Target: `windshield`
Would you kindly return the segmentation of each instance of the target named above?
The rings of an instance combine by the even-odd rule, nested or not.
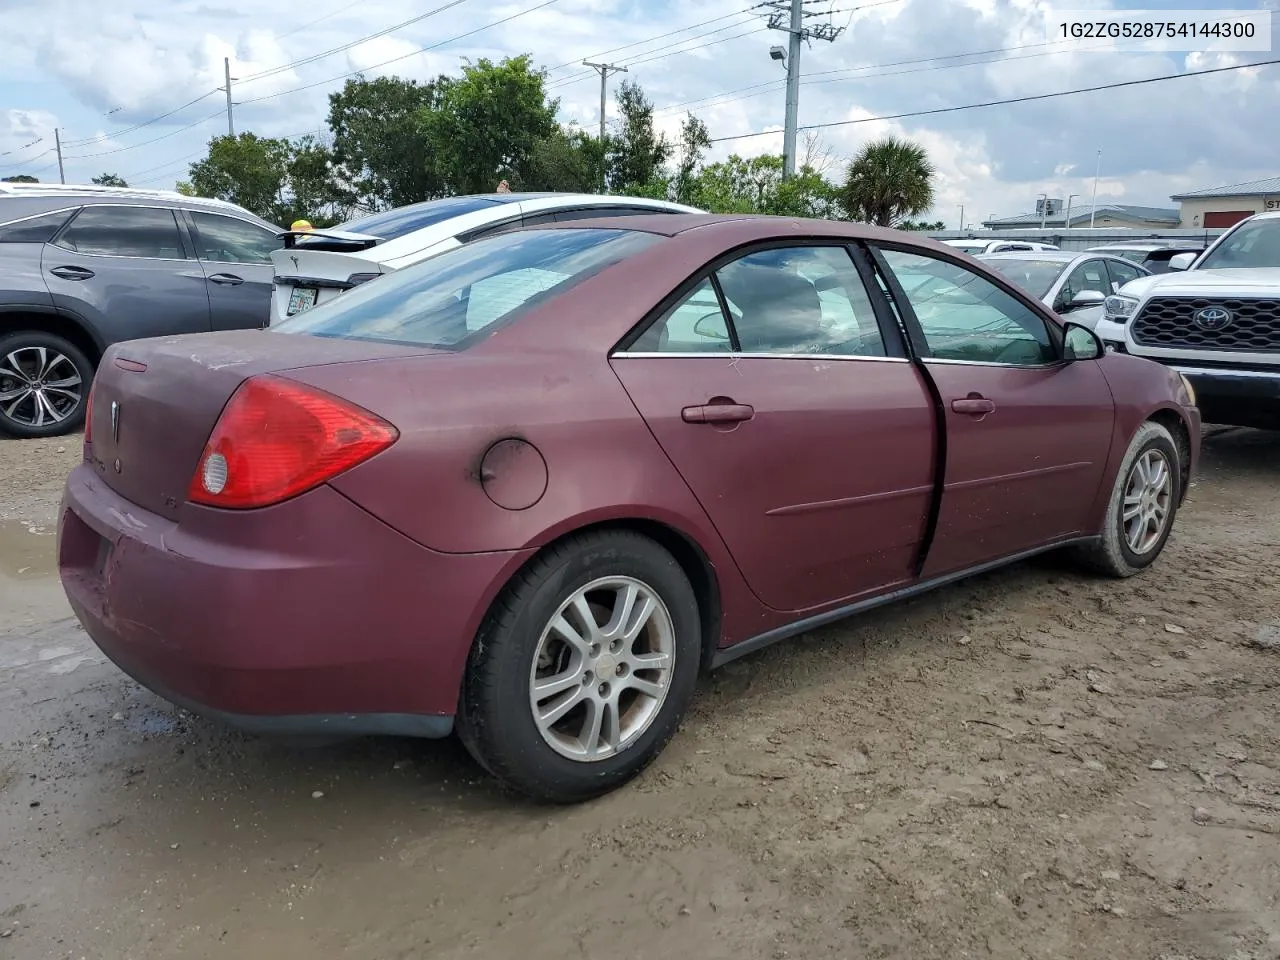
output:
[[[1252,221],[1239,227],[1230,233],[1210,252],[1195,264],[1195,269],[1261,268],[1280,268],[1280,219],[1271,218]]]
[[[987,265],[1024,290],[1038,298],[1044,298],[1068,264],[1055,261],[1020,259],[991,258],[983,260]]]
[[[468,244],[358,287],[337,298],[268,328],[272,332],[393,342],[442,348],[463,348],[600,271],[660,241],[657,235],[619,229],[552,229],[504,233]]]

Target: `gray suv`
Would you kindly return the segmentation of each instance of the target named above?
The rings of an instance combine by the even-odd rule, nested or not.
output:
[[[271,252],[283,245],[279,229],[233,204],[161,191],[34,184],[0,184],[0,432],[20,437],[44,437],[70,432],[83,424],[88,392],[98,360],[107,346],[121,340],[216,330],[263,327],[269,320],[273,278]]]

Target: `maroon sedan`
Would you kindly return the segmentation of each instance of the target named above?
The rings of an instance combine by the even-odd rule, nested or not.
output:
[[[60,526],[59,569],[72,606],[94,641],[127,673],[175,703],[254,731],[445,736],[455,729],[482,766],[512,786],[544,800],[577,801],[615,788],[644,768],[675,731],[702,670],[838,618],[1053,548],[1068,547],[1110,576],[1137,574],[1161,554],[1198,455],[1200,422],[1190,387],[1167,367],[1104,351],[1091,330],[1065,322],[971,258],[915,235],[834,222],[671,215],[590,221],[488,237],[388,276],[263,332],[234,332],[128,342],[109,349],[95,381],[83,463],[69,476]]]

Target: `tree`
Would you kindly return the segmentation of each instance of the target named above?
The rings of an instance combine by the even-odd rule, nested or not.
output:
[[[190,166],[190,184],[197,195],[221,199],[235,203],[266,219],[277,221],[284,205],[284,192],[291,150],[288,142],[281,139],[261,138],[252,133],[242,133],[236,136],[221,136],[210,140],[208,157]]]
[[[930,222],[909,220],[904,220],[898,224],[898,229],[906,231],[917,231],[921,232],[940,231],[946,229],[945,222],[941,221]]]
[[[528,179],[516,181],[513,185],[518,190],[529,190],[589,193],[598,190],[605,149],[601,140],[576,127],[557,129],[549,136],[536,143],[531,156]]]
[[[120,187],[128,187],[128,183],[122,178],[116,174],[112,173],[104,173],[96,177],[92,178],[91,183],[98,185]]]
[[[21,183],[37,183],[41,182],[36,177],[24,174],[20,174],[7,177],[0,178],[0,182]]]
[[[672,186],[675,200],[681,203],[691,203],[690,197],[695,184],[695,173],[702,164],[704,153],[710,146],[709,132],[704,122],[690,112],[686,116],[681,128],[680,158],[676,168]]]
[[[555,120],[559,102],[546,100],[545,71],[532,69],[528,54],[494,63],[487,59],[464,63],[461,78],[442,78],[437,83],[438,95],[434,103],[419,112],[422,129],[431,146],[434,168],[450,193],[490,193],[503,178],[514,183],[530,183],[534,170],[534,152],[559,130]]]
[[[882,226],[893,226],[905,218],[924,212],[932,205],[934,168],[923,148],[910,141],[888,136],[883,139],[868,143],[849,164],[841,195],[845,209],[851,219],[860,220]]]
[[[341,92],[329,95],[328,125],[332,134],[332,160],[334,179],[346,205],[376,210],[430,199],[443,194],[443,184],[438,174],[434,146],[421,121],[422,111],[434,105],[438,98],[438,82],[421,83],[396,77],[380,77],[370,80],[361,76],[347,81]]]
[[[811,167],[802,167],[791,179],[783,180],[783,158],[779,155],[765,155],[748,158],[733,155],[727,160],[705,166],[691,181],[688,196],[688,203],[716,213],[748,213],[819,218],[828,218],[839,215],[836,189]]]
[[[662,168],[673,152],[673,147],[664,135],[655,132],[653,117],[653,103],[647,99],[638,83],[623,81],[615,98],[622,118],[620,132],[612,138],[608,153],[606,183],[611,191],[621,193],[654,193],[660,191],[664,197],[667,191]]]
[[[348,193],[337,184],[332,151],[311,136],[305,136],[290,143],[290,155],[285,168],[287,202],[282,204],[276,222],[287,225],[300,218],[306,219],[316,227],[331,226],[349,218],[351,211]]]

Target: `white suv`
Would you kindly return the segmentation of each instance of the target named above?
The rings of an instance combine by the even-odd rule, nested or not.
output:
[[[1170,272],[1131,281],[1104,302],[1104,316],[1095,330],[1108,348],[1147,358],[1172,367],[1192,381],[1205,422],[1280,430],[1280,213],[1266,213],[1247,218],[1224,234],[1199,256],[1189,253],[1172,258]]]
[[[541,224],[587,218],[650,214],[700,213],[704,211],[671,202],[631,197],[578,194],[501,193],[452,197],[405,206],[350,221],[336,228],[285,232],[285,248],[274,252],[275,283],[270,322],[274,323],[333,298],[355,286],[493,233]]]

